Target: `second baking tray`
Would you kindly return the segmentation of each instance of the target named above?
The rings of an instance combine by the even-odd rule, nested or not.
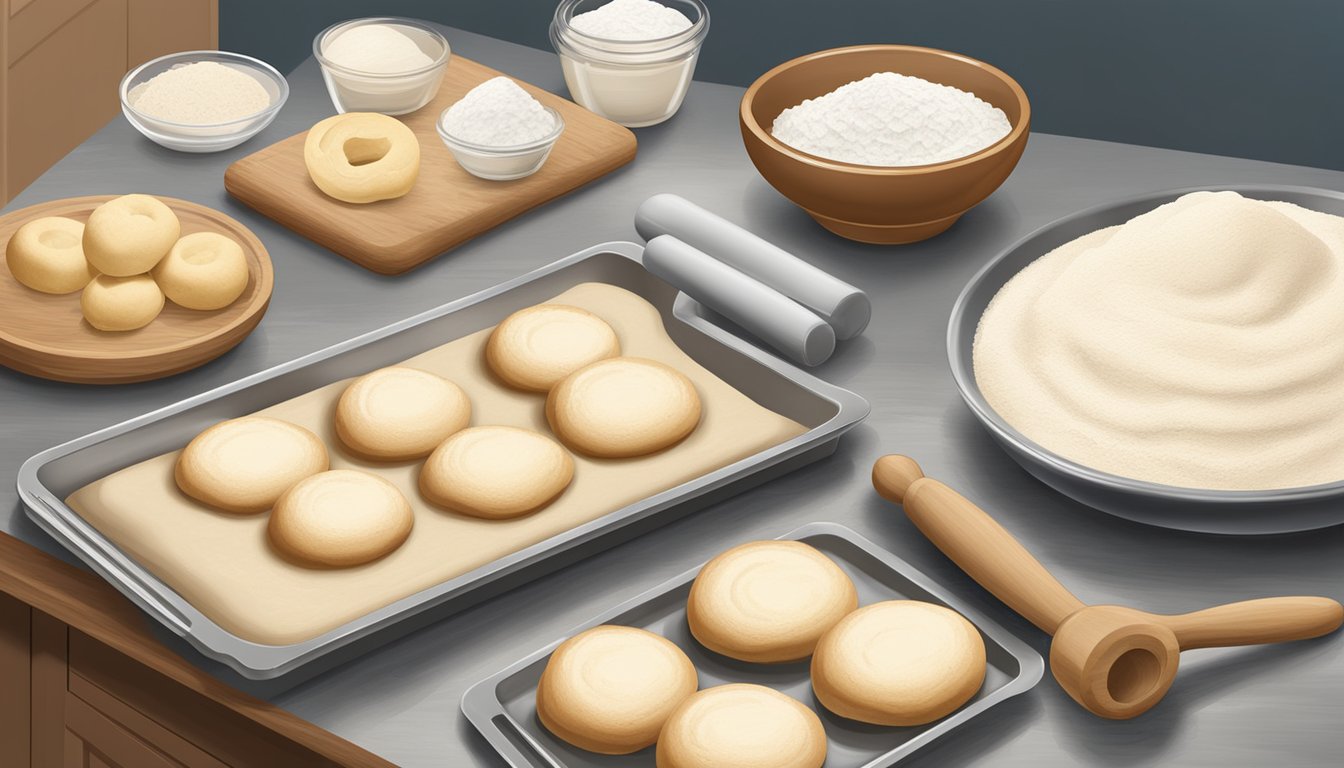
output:
[[[1030,690],[1043,677],[1044,659],[1027,644],[938,586],[908,564],[848,528],[832,523],[811,523],[779,538],[804,542],[827,554],[856,584],[860,606],[894,599],[912,599],[944,605],[965,616],[980,632],[986,648],[987,670],[982,688],[967,704],[938,722],[916,727],[891,727],[870,725],[832,715],[816,703],[811,688],[808,662],[763,665],[740,662],[706,650],[689,634],[685,608],[691,585],[701,565],[575,629],[568,636],[601,624],[633,625],[667,637],[685,651],[698,669],[701,689],[727,683],[755,683],[779,690],[814,708],[823,722],[828,740],[826,768],[879,768],[890,766],[1006,699]],[[470,688],[462,698],[463,713],[513,768],[634,768],[655,765],[652,747],[631,755],[607,756],[580,750],[552,736],[537,720],[535,704],[536,686],[545,665],[562,638]]]
[[[595,246],[498,286],[38,454],[20,468],[17,487],[32,519],[145,611],[208,656],[253,679],[271,679],[321,659],[321,669],[658,525],[831,453],[841,435],[868,415],[868,403],[853,393],[828,384],[767,353],[715,323],[698,303],[646,272],[639,263],[642,250],[637,244],[618,242]],[[393,603],[307,641],[286,645],[265,645],[247,641],[224,630],[110,542],[62,501],[73,491],[125,467],[180,448],[208,425],[265,408],[337,381],[399,362],[443,343],[495,325],[506,316],[584,282],[603,282],[630,290],[657,306],[670,339],[697,362],[760,405],[803,424],[808,431],[769,449],[632,504]]]

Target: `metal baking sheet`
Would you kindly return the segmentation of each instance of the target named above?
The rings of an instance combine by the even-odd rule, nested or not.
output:
[[[725,683],[754,683],[780,690],[815,710],[824,724],[828,741],[826,768],[877,768],[891,766],[997,704],[1031,689],[1043,677],[1044,661],[1035,650],[928,579],[919,571],[849,528],[833,523],[810,523],[779,538],[805,542],[830,556],[855,582],[861,606],[892,599],[913,599],[944,605],[962,614],[979,629],[986,647],[988,667],[984,685],[971,701],[944,719],[918,727],[890,727],[870,725],[832,715],[816,702],[810,685],[809,660],[788,664],[766,665],[741,662],[707,651],[690,635],[684,605],[700,565],[582,625],[561,638],[467,690],[461,702],[464,715],[513,768],[602,768],[655,766],[653,747],[625,756],[600,755],[576,748],[551,735],[538,721],[535,708],[536,685],[552,651],[569,636],[601,624],[638,626],[669,638],[685,651],[697,667],[701,689]]]
[[[503,284],[32,456],[20,469],[17,488],[31,519],[148,613],[203,653],[253,680],[272,679],[303,666],[322,669],[673,519],[832,453],[841,435],[868,415],[869,404],[856,394],[828,384],[767,353],[713,321],[701,305],[646,272],[638,262],[643,249],[635,243],[615,242],[594,246]],[[808,427],[798,437],[623,508],[391,604],[312,639],[291,645],[265,645],[246,641],[222,629],[147,570],[128,557],[63,502],[72,491],[130,465],[180,448],[209,424],[256,411],[337,381],[383,367],[495,324],[514,311],[536,304],[583,282],[604,282],[630,290],[657,306],[670,338],[697,362],[758,403]]]

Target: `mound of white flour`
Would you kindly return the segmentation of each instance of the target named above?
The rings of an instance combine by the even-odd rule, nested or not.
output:
[[[538,101],[508,77],[498,76],[475,87],[447,110],[443,118],[444,129],[453,137],[471,144],[494,147],[509,147],[540,141],[556,130],[554,116]]]
[[[691,20],[679,11],[652,0],[613,0],[599,8],[573,16],[570,21],[570,27],[584,34],[609,40],[636,41],[660,39],[685,30],[692,26]]]

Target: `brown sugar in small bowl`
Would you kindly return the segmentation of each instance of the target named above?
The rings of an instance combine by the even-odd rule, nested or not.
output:
[[[1025,93],[1017,82],[996,67],[962,55],[930,48],[894,45],[862,45],[815,52],[780,64],[757,79],[745,92],[739,112],[741,130],[748,155],[766,181],[833,233],[852,240],[881,244],[903,244],[924,240],[945,231],[967,211],[988,197],[1011,174],[1025,147],[1030,127],[1030,106]],[[884,70],[914,76],[967,91],[1004,111],[1012,127],[1009,134],[994,144],[971,155],[942,163],[902,167],[868,166],[825,159],[788,146],[771,135],[770,128],[782,110],[830,92],[846,84]]]

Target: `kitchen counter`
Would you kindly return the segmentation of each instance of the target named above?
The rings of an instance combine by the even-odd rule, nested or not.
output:
[[[1122,521],[1073,503],[1027,476],[994,444],[961,403],[947,367],[943,337],[952,301],[973,273],[1003,247],[1042,224],[1073,211],[1142,192],[1197,185],[1283,183],[1344,189],[1344,173],[1036,134],[1016,171],[999,191],[939,238],[906,247],[866,246],[832,237],[768,186],[749,163],[738,134],[736,108],[743,89],[696,82],[679,114],[664,125],[638,130],[639,155],[631,165],[398,278],[374,275],[229,200],[221,180],[229,162],[307,127],[334,111],[311,58],[290,74],[291,98],[273,125],[242,147],[216,155],[181,155],[149,143],[118,117],[15,198],[8,210],[63,196],[137,191],[183,198],[224,210],[250,226],[269,248],[277,274],[272,306],[258,330],[236,350],[198,370],[154,383],[109,387],[56,384],[0,369],[0,530],[73,563],[77,562],[25,518],[13,485],[23,460],[46,448],[488,287],[600,241],[636,238],[631,219],[638,203],[655,192],[675,192],[720,213],[868,291],[875,305],[871,326],[815,373],[870,400],[874,412],[829,459],[676,522],[302,682],[246,683],[161,631],[162,641],[195,665],[396,764],[408,766],[497,765],[500,761],[458,712],[459,698],[467,686],[558,637],[570,628],[741,541],[776,536],[810,520],[847,524],[904,558],[1046,653],[1047,638],[982,591],[931,546],[894,506],[878,499],[867,480],[873,459],[886,452],[909,453],[929,472],[983,505],[1086,602],[1113,602],[1174,613],[1232,600],[1280,594],[1321,594],[1344,600],[1344,526],[1312,533],[1260,538],[1227,538],[1172,532]],[[1187,653],[1172,693],[1150,713],[1130,722],[1108,722],[1084,713],[1049,679],[916,756],[905,765],[1065,766],[1070,765],[1294,766],[1332,763],[1344,749],[1344,637],[1295,644]],[[447,29],[454,52],[563,94],[562,76],[553,54]]]

